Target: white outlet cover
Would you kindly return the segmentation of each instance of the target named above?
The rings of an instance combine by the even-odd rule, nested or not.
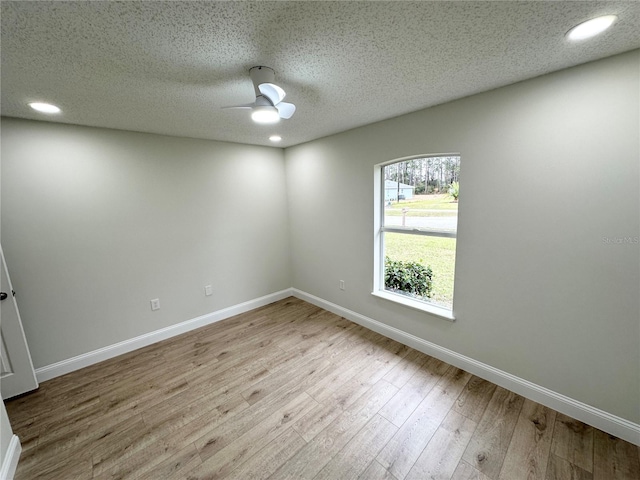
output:
[[[160,303],[159,299],[153,299],[150,301],[151,305],[151,310],[155,311],[160,309]]]
[[[208,296],[212,295],[212,287],[211,285],[207,285],[204,287],[205,295]]]

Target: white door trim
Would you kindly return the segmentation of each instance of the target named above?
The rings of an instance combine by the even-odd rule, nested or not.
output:
[[[0,471],[0,480],[13,480],[20,456],[22,449],[18,436],[14,434],[11,439],[5,456],[2,460]]]

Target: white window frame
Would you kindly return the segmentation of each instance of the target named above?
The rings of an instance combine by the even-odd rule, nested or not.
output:
[[[414,155],[396,159],[375,165],[374,170],[374,260],[373,268],[374,274],[372,295],[395,303],[440,317],[450,321],[455,321],[453,306],[451,310],[437,305],[385,290],[384,275],[384,247],[383,243],[384,233],[392,232],[406,234],[453,238],[457,238],[457,232],[448,232],[436,230],[405,227],[389,226],[384,226],[384,216],[385,200],[384,196],[385,186],[383,171],[384,167],[393,164],[415,159],[454,156],[461,157],[460,153],[445,153],[437,154]]]

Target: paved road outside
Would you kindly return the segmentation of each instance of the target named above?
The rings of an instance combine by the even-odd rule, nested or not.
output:
[[[405,218],[405,226],[408,227],[425,228],[442,230],[455,231],[457,226],[457,217],[455,216],[426,217],[418,216],[413,216],[407,215]],[[385,225],[390,226],[402,226],[402,216],[389,216],[385,215]],[[441,210],[437,212],[442,212]]]

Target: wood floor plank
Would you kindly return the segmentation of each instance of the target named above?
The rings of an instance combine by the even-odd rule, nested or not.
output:
[[[244,388],[247,388],[246,382],[252,382],[250,385],[261,380],[270,373],[264,366],[264,362],[283,356],[284,352],[277,350],[266,352],[259,358],[243,358],[238,363],[232,362],[230,367],[221,372],[211,369],[197,369],[190,373],[185,374],[184,377],[191,387],[198,386],[210,392],[215,391],[222,393],[227,390],[229,384],[234,384],[235,380],[244,377]]]
[[[194,444],[190,444],[143,473],[134,475],[143,480],[172,480],[182,478],[186,473],[195,469],[202,463]]]
[[[334,314],[318,308],[318,311],[307,316],[306,321],[311,325],[300,325],[299,328],[289,330],[286,335],[280,336],[277,343],[280,348],[286,351],[315,344],[322,338],[330,338],[335,335],[339,335],[343,329],[352,328],[352,323]]]
[[[542,479],[595,480],[640,479],[640,448],[523,398],[300,299],[288,298],[140,349],[42,383],[38,390],[5,403],[14,433],[21,439],[23,449],[14,480],[122,479],[183,480],[226,478],[237,480],[269,479],[356,478],[363,480],[501,480]]]
[[[594,463],[593,480],[636,480],[640,478],[640,466],[637,454],[637,447],[625,441],[605,433],[597,429],[594,429]]]
[[[463,456],[464,461],[491,478],[497,478],[512,437],[524,400],[521,396],[498,387],[494,393],[476,430]]]
[[[34,455],[34,461],[41,463],[45,462],[51,457],[60,457],[67,451],[77,451],[78,447],[88,444],[98,446],[112,437],[119,435],[132,424],[136,424],[141,420],[141,416],[128,411],[124,411],[119,413],[106,416],[101,412],[83,422],[75,423],[65,426],[60,424],[56,430],[43,430],[38,446],[38,450],[34,452],[28,451],[23,452],[21,459],[24,467]]]
[[[235,376],[233,371],[224,372],[219,374],[214,373],[210,376],[199,374],[194,377],[186,376],[189,386],[187,392],[183,393],[184,397],[189,401],[197,400],[205,396],[210,397],[220,395],[226,395],[228,396],[238,394],[254,385],[268,376],[270,372],[257,363],[252,364],[254,368],[249,370],[245,369],[241,372],[237,372]]]
[[[28,408],[29,412],[35,412],[36,414],[29,417],[38,425],[40,425],[40,430],[44,432],[49,424],[67,420],[65,419],[73,418],[88,411],[92,411],[101,407],[100,402],[99,394],[95,394],[87,398],[69,399],[65,404],[56,399],[52,401],[50,405],[46,403],[34,408]],[[24,422],[18,422],[14,428],[18,429],[26,423]]]
[[[431,390],[451,367],[449,365],[434,358],[430,358],[425,363],[404,385],[396,395],[379,413],[400,428],[417,407]]]
[[[163,440],[163,436],[157,431],[143,426],[135,431],[132,436],[128,441],[123,441],[113,446],[116,448],[104,448],[93,452],[92,460],[93,466],[93,474],[95,478],[106,472],[117,472],[121,469],[124,473],[137,470],[131,467],[132,464],[136,466],[147,464],[150,460],[154,460],[159,457],[164,457],[168,451],[168,447]]]
[[[147,472],[153,469],[172,456],[173,452],[161,436],[149,429],[147,429],[143,435],[125,447],[123,451],[117,452],[109,459],[93,465],[93,478],[99,480],[121,480],[143,476]]]
[[[294,349],[299,350],[304,350],[324,344],[330,346],[346,337],[347,333],[359,327],[358,325],[343,318],[344,317],[338,317],[331,328],[324,331],[322,335],[307,336],[293,346]],[[314,321],[322,321],[322,318],[318,318]]]
[[[309,387],[324,379],[332,373],[332,366],[330,362],[323,360],[291,374],[288,382],[274,388],[265,392],[258,401],[267,403],[291,393],[295,391],[304,391],[308,393]]]
[[[112,411],[108,417],[104,414],[109,410],[109,405],[102,402],[97,402],[89,408],[77,411],[73,414],[61,414],[59,418],[52,417],[48,423],[43,423],[39,434],[38,445],[43,445],[48,443],[55,442],[59,448],[63,448],[66,442],[73,442],[84,441],[83,439],[87,434],[87,430],[95,431],[120,423],[128,418],[138,416],[137,412],[130,409],[123,409],[117,412]]]
[[[267,316],[262,316],[252,321],[241,322],[223,329],[217,329],[205,327],[196,332],[189,333],[179,342],[168,348],[162,350],[163,358],[170,362],[175,362],[180,359],[184,359],[189,355],[203,354],[212,351],[222,355],[221,359],[228,355],[223,353],[231,348],[236,350],[244,345],[246,341],[256,341],[260,338],[253,335],[248,335],[248,332],[268,334],[272,328],[282,328],[282,322]]]
[[[555,421],[554,432],[551,449],[552,453],[589,472],[593,472],[593,448],[594,428],[572,418],[562,414],[558,414]]]
[[[369,465],[365,471],[360,475],[359,480],[398,480],[378,462],[374,459]]]
[[[155,405],[164,399],[185,392],[189,387],[187,380],[182,377],[177,377],[168,369],[166,375],[157,378],[150,382],[131,384],[125,383],[118,389],[100,397],[100,402],[104,404],[106,409],[104,414],[108,415],[125,410],[140,410],[140,406],[150,406]]]
[[[206,433],[199,438],[193,441],[203,462],[207,460],[218,452],[249,431],[256,425],[268,418],[274,412],[274,405],[269,403],[259,402],[245,409],[242,415],[236,415],[217,425],[212,429],[205,425]],[[294,400],[304,392],[295,389],[280,401],[276,403],[276,409]],[[190,443],[192,442],[192,434],[185,440]]]
[[[343,480],[356,479],[363,473],[377,454],[397,431],[397,427],[380,415],[376,414],[345,447],[332,458],[314,478],[318,480],[331,480],[339,478]]]
[[[307,392],[320,403],[321,403],[332,397],[335,392],[343,385],[353,378],[360,371],[366,367],[365,362],[355,362],[351,364],[346,363],[334,369],[331,375],[326,377],[311,387]]]
[[[286,385],[252,405],[246,404],[233,407],[227,404],[222,404],[217,410],[221,415],[215,414],[204,422],[198,418],[180,429],[178,433],[174,435],[171,441],[180,448],[186,444],[195,442],[200,446],[206,441],[211,449],[215,450],[224,447],[226,441],[234,435],[240,435],[250,428],[252,423],[259,421],[269,414],[279,403],[285,403],[304,391],[308,382],[313,383],[315,377],[307,375],[302,379],[295,376],[291,381],[291,385]],[[318,376],[326,374],[329,369],[319,369],[315,372]],[[224,390],[224,395],[230,390]],[[240,414],[244,417],[237,418]]]
[[[177,429],[204,415],[208,416],[209,420],[216,418],[239,406],[241,410],[250,406],[236,390],[230,389],[221,393],[217,391],[209,393],[197,388],[191,388],[182,395],[170,398],[153,406],[148,407],[142,411],[142,418],[148,427],[156,426],[161,429],[173,424]]]
[[[262,447],[262,442],[268,444],[292,426],[293,422],[299,417],[304,416],[313,406],[317,404],[315,400],[304,392],[277,410],[239,437],[231,439],[224,447],[212,453],[207,444],[197,449],[203,462],[200,469],[206,472],[204,478],[226,478],[234,468],[250,459],[254,455],[259,452]],[[195,476],[190,472],[189,477]]]
[[[16,474],[16,478],[32,479],[49,470],[55,469],[62,464],[74,461],[81,462],[89,460],[93,466],[93,456],[97,453],[104,452],[108,454],[119,449],[121,445],[131,443],[145,426],[140,416],[125,420],[121,424],[113,425],[108,424],[106,428],[95,432],[89,428],[83,442],[74,443],[73,448],[67,448],[63,445],[59,445],[54,442],[38,446],[34,451],[21,457]]]
[[[331,402],[325,402],[327,403],[319,404],[306,415],[296,422],[293,427],[302,437],[306,442],[310,442],[315,436],[323,430],[344,412]]]
[[[311,344],[302,346],[286,351],[285,355],[272,361],[265,362],[264,366],[272,373],[279,373],[285,371],[294,371],[298,365],[310,362],[316,360],[331,361],[330,356],[331,352],[341,348],[340,345],[346,341],[347,336],[344,331],[340,331],[338,335],[333,335],[331,340],[318,340]]]
[[[147,426],[163,434],[170,448],[177,451],[192,443],[196,440],[210,433],[219,425],[240,414],[250,407],[239,394],[230,396],[220,395],[211,400],[206,404],[196,401],[184,408],[174,408],[172,416],[165,416],[161,422],[147,420],[146,412],[142,415]]]
[[[223,403],[214,410],[192,419],[187,423],[183,424],[183,419],[178,414],[176,417],[169,419],[164,423],[153,427],[166,433],[168,437],[166,441],[173,450],[177,451],[185,447],[186,445],[193,444],[200,439],[205,437],[214,438],[220,426],[239,416],[251,407],[244,400],[238,401],[241,397],[236,396],[229,399],[228,403]]]
[[[556,413],[555,411],[529,400],[525,399],[510,443],[500,473],[499,480],[510,480],[514,478],[532,480],[544,480],[546,475]]]
[[[398,388],[402,388],[417,371],[420,370],[430,357],[416,350],[412,350],[408,355],[383,377],[387,381]]]
[[[551,454],[549,460],[545,480],[593,480],[593,474],[575,465],[564,459],[553,454]]]
[[[298,434],[294,429],[290,428],[283,433],[230,473],[226,478],[241,480],[261,480],[269,478],[274,472],[298,451],[307,444]]]
[[[407,356],[411,350],[408,346],[402,344],[394,340],[383,337],[379,343],[381,349],[378,354],[371,358],[369,364],[359,375],[362,380],[368,380],[370,384],[377,383],[377,381],[383,378],[387,373]]]
[[[370,331],[359,325],[355,324],[353,328],[343,331],[339,341],[335,341],[325,352],[324,358],[330,361],[335,365],[339,365],[345,363],[350,362],[352,358],[357,358],[359,354],[369,342],[374,341],[375,336],[374,332]]]
[[[397,388],[386,382],[381,380],[346,410],[341,412],[339,416],[310,440],[308,444],[299,451],[284,465],[273,474],[272,479],[296,479],[313,478],[377,413],[381,407],[397,392]]]
[[[449,413],[431,439],[407,475],[405,479],[420,480],[426,479],[437,480],[449,480],[455,471],[469,441],[477,426],[476,422],[451,409]]]
[[[355,374],[354,377],[338,388],[332,395],[336,405],[343,409],[347,408],[350,405],[373,385],[378,382],[381,378],[406,356],[408,352],[407,347],[396,342],[389,342],[382,346],[380,350],[369,359],[366,366]]]
[[[38,412],[43,409],[49,399],[45,395],[46,388],[42,384],[38,389],[23,396],[15,397],[4,402],[7,414],[11,418],[12,428],[17,429],[26,429],[34,426],[35,417]]]
[[[305,358],[291,366],[294,368],[288,368],[282,369],[268,375],[250,387],[240,393],[249,404],[253,404],[271,394],[275,391],[291,382],[292,378],[299,378],[313,375],[324,367],[327,368],[330,364],[320,358]]]
[[[492,383],[475,376],[473,376],[466,386],[464,390],[457,400],[454,406],[454,410],[461,414],[466,416],[477,423],[480,422],[485,410],[495,391],[496,385]]]
[[[385,346],[380,335],[371,331],[361,331],[359,330],[355,332],[358,338],[358,342],[348,351],[342,356],[340,361],[336,363],[336,368],[334,374],[324,379],[311,387],[308,391],[318,402],[322,402],[331,397],[333,393],[363,370],[371,365],[371,362],[383,357],[385,353]],[[398,346],[397,342],[393,342]]]
[[[425,398],[376,458],[379,462],[397,478],[402,479],[406,476],[446,416],[472,375],[457,368],[449,368],[447,372]]]
[[[270,350],[273,339],[264,340],[258,339],[247,340],[243,339],[242,343],[228,345],[224,342],[216,342],[216,344],[209,344],[203,347],[199,342],[195,342],[193,346],[189,346],[182,354],[173,358],[166,358],[167,365],[172,365],[179,369],[175,372],[179,374],[193,373],[205,369],[220,372],[232,368],[232,361],[237,363],[243,360],[250,360],[255,359],[251,352],[255,349],[265,351]]]
[[[36,479],[86,480],[92,478],[92,465],[90,459],[65,458],[51,467],[40,471],[36,474],[29,474],[23,478]]]
[[[451,476],[451,480],[493,480],[487,476],[463,460],[461,460],[452,477]]]
[[[62,376],[46,382],[40,386],[43,390],[47,400],[62,400],[70,397],[79,398],[82,391],[87,391],[89,395],[95,394],[95,388],[107,387],[128,378],[145,373],[153,372],[155,367],[166,363],[162,355],[162,351],[150,347],[127,353],[119,356]]]
[[[53,465],[60,463],[60,459],[67,457],[70,451],[78,460],[91,459],[95,451],[103,448],[108,449],[110,445],[116,445],[130,438],[139,430],[144,427],[141,416],[137,415],[133,417],[128,417],[119,423],[112,423],[112,419],[104,419],[91,427],[77,431],[69,432],[43,441],[34,449],[23,453],[18,464],[18,471],[26,477],[33,476],[38,472]]]

